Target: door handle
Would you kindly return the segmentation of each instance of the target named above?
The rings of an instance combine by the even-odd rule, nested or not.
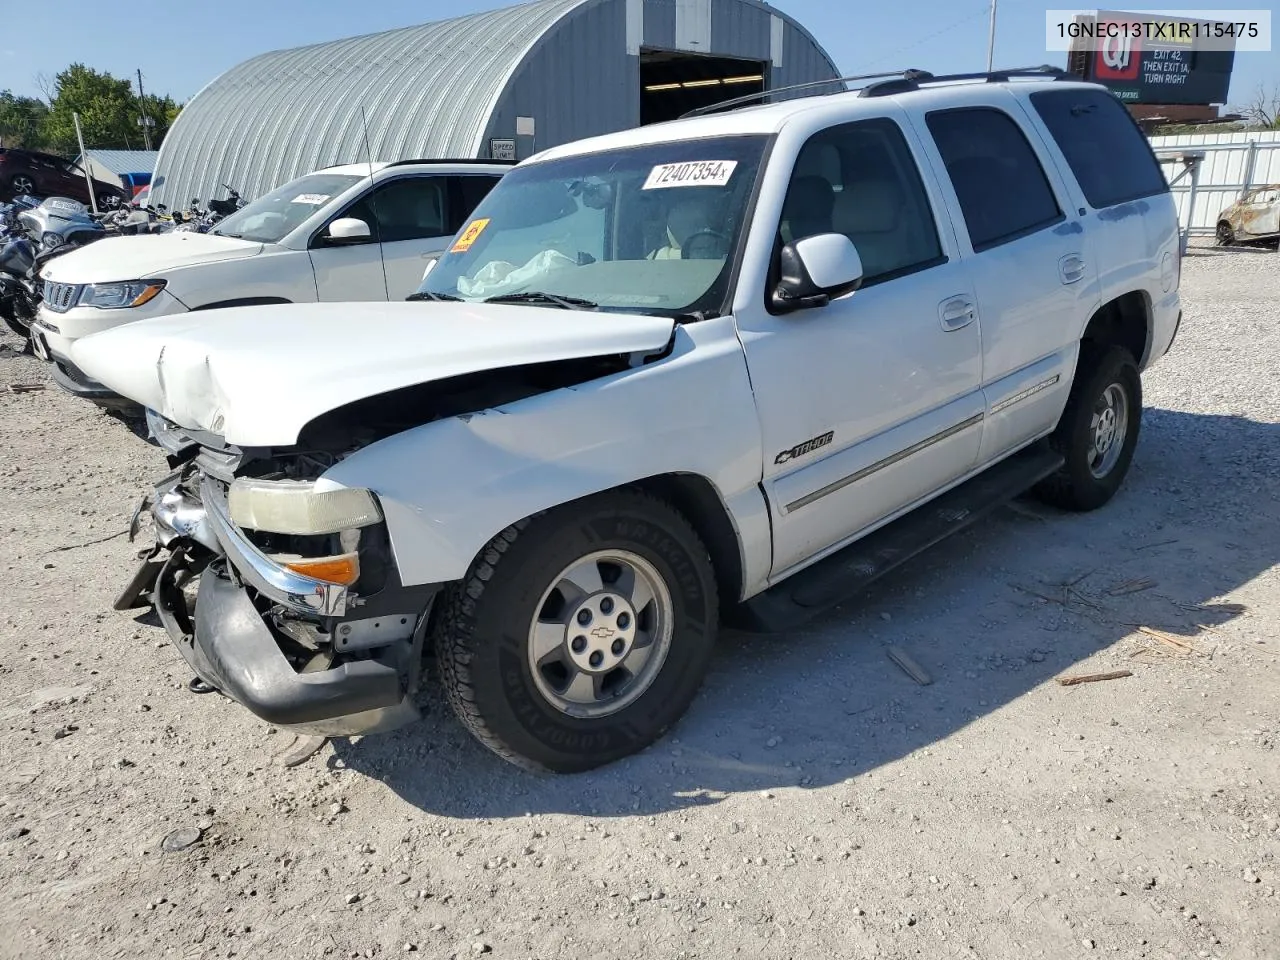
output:
[[[1078,281],[1084,276],[1086,268],[1085,262],[1079,255],[1071,254],[1061,258],[1059,262],[1061,280],[1065,284],[1070,284]]]
[[[943,301],[939,307],[939,315],[942,328],[946,331],[951,332],[964,328],[976,319],[975,304],[966,296],[956,296]]]

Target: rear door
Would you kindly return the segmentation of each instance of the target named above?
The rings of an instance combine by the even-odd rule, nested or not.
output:
[[[52,193],[79,199],[88,204],[89,200],[89,194],[83,172],[70,163],[60,159],[54,159],[50,162],[51,174],[55,181]]]
[[[1053,164],[1038,135],[1029,136],[1017,119],[1025,115],[1013,96],[999,87],[973,92],[967,105],[926,112],[923,132],[946,193],[975,290],[982,335],[982,381],[987,413],[978,463],[992,462],[1052,428],[1064,404],[1074,367],[1081,317],[1090,314],[1097,299],[1096,272],[1079,215],[1065,190]]]

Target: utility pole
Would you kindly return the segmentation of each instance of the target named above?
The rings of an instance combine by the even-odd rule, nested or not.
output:
[[[995,38],[997,5],[997,0],[990,0],[989,32],[986,70],[990,73],[993,69],[993,62]]]
[[[146,151],[151,151],[152,149],[150,130],[151,120],[146,113],[141,71],[139,67],[137,74],[140,116],[138,123],[142,127]],[[993,1],[993,11],[994,9],[994,0]]]

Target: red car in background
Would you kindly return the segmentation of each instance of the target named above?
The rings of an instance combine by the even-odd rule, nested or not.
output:
[[[82,169],[74,163],[54,155],[22,149],[0,148],[0,198],[27,194],[38,197],[63,196],[90,205],[89,184]],[[113,209],[128,199],[125,190],[119,185],[93,179],[93,195],[99,209]]]

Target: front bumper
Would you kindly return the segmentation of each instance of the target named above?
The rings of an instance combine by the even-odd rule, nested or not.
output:
[[[380,615],[370,618],[362,608],[355,618],[344,615],[352,598],[347,589],[302,577],[274,563],[241,534],[226,515],[225,499],[215,484],[204,478],[195,499],[176,474],[158,488],[150,511],[157,533],[157,545],[116,607],[130,607],[135,596],[147,590],[174,645],[195,674],[267,722],[302,733],[325,736],[351,736],[395,729],[420,717],[413,698],[417,690],[424,637],[434,590],[423,605],[423,594],[410,591],[365,602]],[[333,639],[307,652],[280,632],[277,618],[283,614]],[[185,588],[194,581],[198,584],[193,608]],[[404,613],[387,615],[398,602]],[[375,641],[360,639],[381,632]]]
[[[62,389],[73,395],[91,402],[104,409],[133,412],[141,412],[141,406],[130,400],[115,393],[105,386],[91,379],[66,357],[46,346],[53,379]],[[38,326],[33,329],[33,338],[42,337],[42,332]]]
[[[52,376],[59,386],[70,393],[105,408],[140,412],[142,407],[88,377],[70,359],[72,345],[81,338],[134,321],[186,312],[185,306],[165,290],[141,307],[124,310],[106,310],[88,307],[75,307],[63,312],[51,310],[46,303],[40,303],[31,331],[33,338],[39,337],[44,350],[37,349],[52,364]]]

